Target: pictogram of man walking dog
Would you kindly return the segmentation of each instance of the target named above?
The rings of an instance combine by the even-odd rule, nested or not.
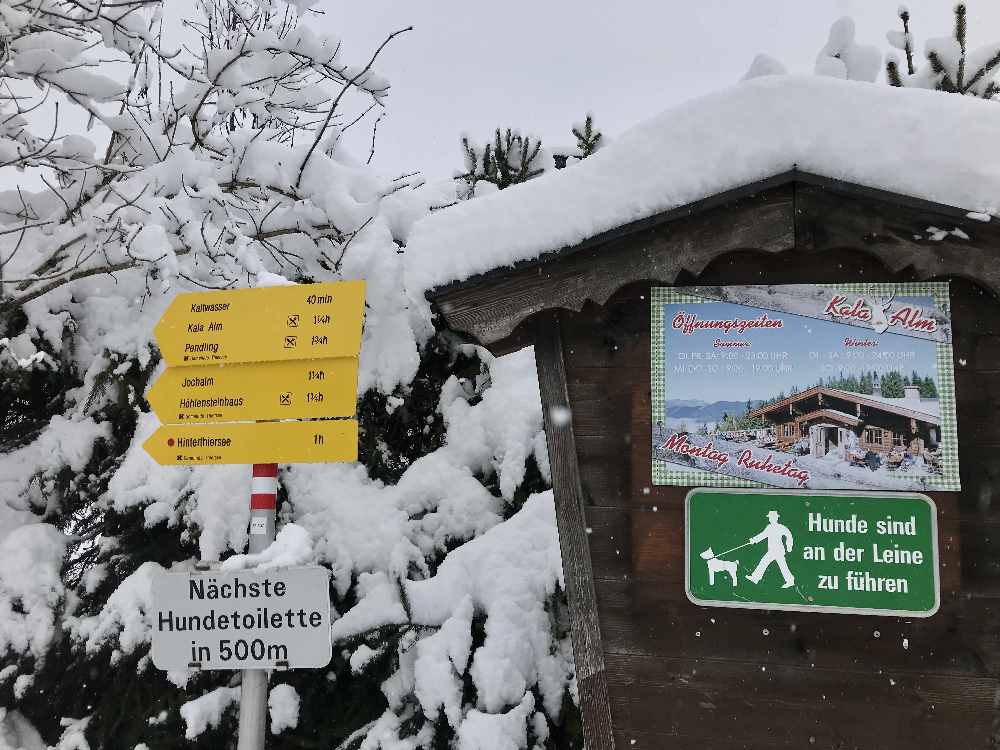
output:
[[[737,586],[736,570],[739,561],[721,560],[722,557],[745,547],[767,541],[767,549],[755,568],[746,578],[755,585],[759,583],[771,565],[776,565],[783,578],[783,588],[792,588],[796,583],[785,556],[793,551],[793,536],[789,529],[779,522],[779,513],[773,509],[767,513],[768,523],[761,532],[753,536],[745,543],[716,555],[710,547],[701,553],[701,557],[706,560],[709,571],[710,585],[714,585],[716,572],[727,572],[733,586]]]

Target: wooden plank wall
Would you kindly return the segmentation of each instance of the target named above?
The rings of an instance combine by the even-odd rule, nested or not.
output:
[[[601,306],[588,304],[578,313],[562,311],[559,319],[584,504],[615,742],[617,749],[666,748],[673,750],[805,748],[885,749],[998,747],[1000,687],[1000,304],[969,281],[956,279],[952,286],[962,493],[935,493],[939,513],[942,601],[940,612],[928,620],[824,614],[771,612],[696,607],[685,599],[683,577],[683,500],[689,488],[650,486],[649,323],[648,281],[627,286]],[[778,283],[915,280],[904,272],[893,275],[867,254],[847,250],[834,253],[733,253],[711,264],[698,278],[681,278],[678,283]]]

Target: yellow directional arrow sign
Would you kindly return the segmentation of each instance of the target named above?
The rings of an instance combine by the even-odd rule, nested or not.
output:
[[[316,284],[178,294],[156,325],[155,336],[168,367],[359,356],[365,289],[363,280]]]
[[[163,425],[143,444],[144,449],[161,465],[346,462],[357,461],[358,423],[354,420],[303,421],[185,425]]]
[[[310,418],[346,417],[355,415],[358,361],[354,357],[231,365],[209,365],[168,369],[155,381],[146,398],[163,423],[217,422]]]

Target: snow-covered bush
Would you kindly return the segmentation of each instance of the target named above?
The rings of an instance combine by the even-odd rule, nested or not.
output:
[[[925,65],[917,64],[915,38],[911,28],[911,15],[907,6],[900,6],[898,12],[902,30],[891,30],[885,35],[892,50],[885,57],[886,82],[891,86],[931,89],[994,100],[1000,95],[1000,84],[997,80],[1000,69],[1000,43],[993,42],[969,51],[968,45],[967,6],[960,2],[954,8],[954,25],[951,35],[927,39],[924,48]],[[814,69],[815,74],[851,80],[873,81],[877,79],[882,57],[877,47],[857,43],[855,39],[855,22],[849,17],[842,17],[831,25],[827,42],[818,53]],[[753,61],[743,80],[764,76],[785,74],[787,70],[780,61],[766,54],[758,54]]]
[[[911,15],[905,6],[900,7],[899,13],[902,29],[887,32],[888,43],[896,50],[887,57],[886,76],[890,85],[934,89],[945,92],[976,96],[986,99],[994,99],[1000,92],[996,79],[1000,66],[1000,44],[994,42],[969,51],[967,47],[967,7],[961,2],[954,7],[954,27],[951,35],[928,39],[925,44],[926,65],[919,67],[914,60],[914,38],[910,28]],[[905,72],[902,68],[899,51],[905,56]]]
[[[360,463],[283,467],[279,492],[279,551],[269,562],[310,561],[330,567],[338,641],[328,669],[287,672],[273,694],[271,747],[482,748],[484,727],[502,726],[510,747],[567,748],[575,743],[572,670],[537,385],[531,351],[497,359],[436,329],[424,290],[404,287],[403,261],[409,228],[432,207],[455,201],[454,185],[414,187],[408,178],[386,179],[345,151],[341,135],[381,109],[389,83],[374,71],[379,50],[349,60],[348,45],[325,31],[329,18],[309,15],[307,0],[198,0],[196,18],[171,18],[172,4],[49,0],[0,1],[0,71],[7,94],[0,102],[0,235],[0,702],[0,738],[35,736],[67,748],[227,747],[233,742],[240,675],[226,672],[160,674],[149,661],[151,576],[164,569],[187,570],[199,559],[246,566],[248,467],[159,468],[140,447],[157,425],[143,394],[161,368],[152,327],[176,291],[363,277],[368,291],[359,383]]]
[[[456,191],[460,200],[480,197],[531,180],[553,169],[562,169],[595,153],[608,141],[594,123],[593,114],[588,112],[582,122],[574,123],[570,129],[575,140],[574,144],[550,148],[543,147],[541,140],[511,128],[504,131],[497,127],[492,141],[487,141],[482,148],[471,143],[468,135],[460,138],[464,161],[463,170],[455,173]]]
[[[517,130],[508,128],[504,131],[497,127],[493,140],[486,142],[482,148],[470,143],[468,135],[461,138],[464,161],[464,171],[455,176],[459,184],[460,197],[467,198],[477,197],[531,180],[554,167],[552,155],[542,147],[541,139],[522,134]]]

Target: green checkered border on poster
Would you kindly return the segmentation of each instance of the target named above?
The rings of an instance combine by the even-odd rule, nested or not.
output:
[[[936,349],[937,381],[941,424],[941,475],[926,477],[924,489],[930,491],[959,491],[960,483],[953,355],[951,343],[938,343]],[[666,392],[663,335],[663,305],[673,303],[695,304],[713,301],[687,293],[676,287],[652,287],[651,292],[651,379],[652,425],[665,412]],[[950,320],[951,314],[948,282],[907,282],[903,283],[877,283],[821,284],[815,285],[854,294],[897,294],[901,296],[929,295]],[[672,465],[653,459],[652,464],[652,481],[654,485],[700,486],[734,488],[769,486],[763,484],[713,472],[676,468]]]

